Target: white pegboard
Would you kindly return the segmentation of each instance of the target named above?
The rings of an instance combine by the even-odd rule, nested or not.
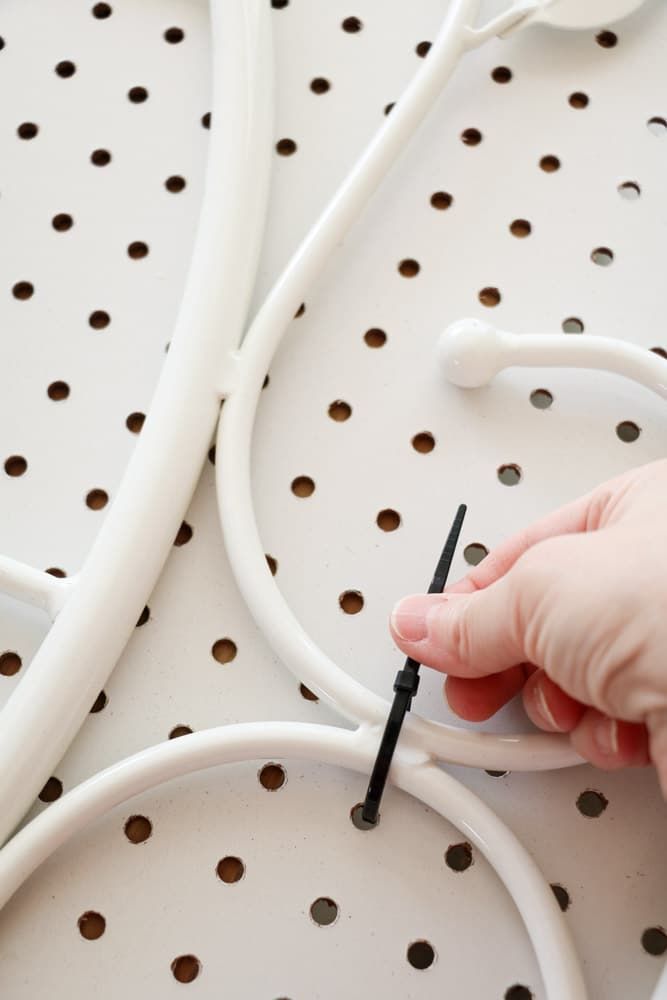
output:
[[[556,331],[567,317],[580,317],[587,331],[664,349],[662,267],[667,133],[646,124],[665,117],[664,58],[667,11],[655,0],[600,45],[594,34],[553,34],[539,28],[471,54],[314,289],[272,366],[255,434],[254,489],[265,548],[278,562],[277,581],[299,618],[329,654],[374,690],[387,696],[397,660],[385,623],[395,597],[423,587],[450,516],[461,499],[471,507],[463,541],[492,546],[516,528],[611,475],[664,454],[664,404],[616,377],[578,372],[508,372],[486,389],[465,393],[444,384],[433,352],[440,329],[463,315],[482,315],[509,329]],[[235,765],[164,787],[114,812],[57,854],[33,876],[0,916],[0,989],[7,998],[225,995],[253,1000],[456,996],[516,1000],[543,996],[534,959],[512,903],[482,858],[458,873],[445,864],[445,850],[465,838],[407,796],[388,794],[379,829],[361,833],[348,814],[364,793],[364,780],[331,768],[287,762],[285,785],[272,793],[260,786],[255,765]],[[26,474],[0,478],[0,549],[37,567],[77,571],[106,513],[84,503],[93,488],[113,496],[135,441],[125,419],[149,407],[184,282],[200,200],[208,133],[201,120],[209,109],[207,12],[204,3],[117,0],[105,19],[80,0],[43,4],[5,0],[0,8],[1,166],[0,181],[1,457],[25,456]],[[55,775],[66,790],[107,764],[167,737],[179,725],[194,729],[251,718],[339,722],[324,705],[307,700],[257,632],[235,590],[219,536],[210,463],[187,516],[193,537],[175,548],[149,608],[105,690],[108,702],[89,719]],[[595,1000],[648,996],[660,963],[641,947],[644,929],[667,925],[664,808],[651,772],[607,775],[585,768],[551,774],[496,776],[455,769],[505,819],[536,857],[548,879],[568,889],[570,921]],[[296,152],[275,158],[268,226],[255,301],[259,304],[290,253],[419,64],[415,46],[434,37],[445,4],[422,0],[406,7],[361,0],[355,6],[292,0],[272,11],[276,52],[276,140],[292,139]],[[0,675],[2,703],[26,670],[46,626],[41,617],[6,600],[0,607],[0,650],[17,651],[24,665],[14,676]],[[419,694],[420,713],[447,721],[439,675],[426,671]],[[322,895],[336,900],[340,916],[330,927],[315,927],[308,907]],[[414,970],[405,959],[411,941],[432,943],[437,958],[428,970]],[[578,812],[576,799],[588,787],[603,793],[609,805],[595,820]],[[202,963],[198,978],[186,985],[175,980],[170,963],[190,953]],[[84,940],[76,921],[87,910],[103,914],[107,926],[98,940]],[[243,859],[245,875],[231,886],[216,877],[216,864],[225,855]],[[131,814],[149,817],[153,834],[133,845],[122,831]],[[518,710],[510,707],[487,727],[500,731],[527,727]],[[346,589],[363,593],[363,611],[346,616],[337,600]],[[523,480],[511,489],[498,482],[496,469],[509,462],[520,466]],[[217,663],[210,648],[225,637],[238,649],[231,662]],[[401,514],[397,531],[381,531],[375,517],[387,507]],[[313,496],[296,498],[289,486],[298,475],[313,478]],[[555,402],[544,412],[530,405],[530,392],[547,387]],[[642,428],[638,441],[622,442],[614,429],[623,420]],[[417,453],[410,440],[426,430],[436,439],[430,454]],[[603,269],[589,259],[597,246],[613,249],[613,264]],[[502,301],[489,310],[477,298],[483,287],[499,288]],[[336,399],[351,406],[349,420],[333,421],[327,411]],[[403,258],[419,261],[419,274],[405,279],[396,267]],[[531,235],[518,239],[508,230],[515,218],[531,222]],[[622,199],[617,186],[632,180],[642,189],[637,200]],[[11,290],[19,280],[33,283],[33,297],[17,300]],[[148,244],[148,256],[132,260],[126,249],[135,240]],[[364,332],[385,330],[384,347],[367,347]],[[47,386],[67,382],[67,399],[50,400]],[[438,190],[454,198],[446,211],[430,205]],[[490,74],[497,65],[510,68],[511,80],[498,84]],[[94,310],[109,312],[108,327],[89,326]],[[52,228],[59,212],[75,220],[66,232]],[[31,140],[16,135],[24,121],[39,126]],[[459,135],[474,127],[482,142],[466,146]],[[112,153],[104,167],[89,160],[96,148]],[[76,65],[71,77],[53,71],[64,59]],[[543,156],[559,158],[555,173],[540,169]],[[186,178],[183,191],[164,188],[171,176]],[[140,104],[126,97],[138,85],[149,92]],[[183,41],[166,42],[164,30],[182,28]],[[357,33],[340,29],[351,15],[362,23]],[[309,89],[314,77],[331,83],[323,94]],[[575,91],[590,98],[584,108],[568,103]]]

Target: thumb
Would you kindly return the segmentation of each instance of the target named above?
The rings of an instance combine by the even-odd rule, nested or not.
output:
[[[405,653],[421,663],[457,676],[474,678],[496,673],[529,659],[524,644],[520,622],[518,588],[514,585],[515,571],[510,572],[486,588],[469,594],[414,595],[401,599],[393,610],[390,625],[394,640]]]

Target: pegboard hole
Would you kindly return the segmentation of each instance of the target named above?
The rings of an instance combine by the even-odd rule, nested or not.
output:
[[[170,739],[174,739],[189,735],[193,732],[192,728],[186,725],[180,724],[176,726],[169,732],[168,737]]]
[[[63,786],[61,780],[54,776],[50,776],[40,792],[38,798],[43,802],[50,803],[59,799],[63,791]]]
[[[321,95],[328,92],[331,86],[330,82],[325,77],[316,77],[311,80],[310,87],[311,91],[317,95]]]
[[[418,940],[413,942],[408,946],[406,956],[409,964],[414,968],[418,970],[425,970],[431,967],[435,960],[435,951],[432,945],[426,940]]]
[[[226,856],[219,861],[216,867],[216,874],[221,881],[227,884],[233,884],[240,881],[243,877],[245,873],[245,867],[243,862],[240,858],[233,856]]]
[[[614,255],[612,250],[606,247],[597,247],[591,253],[591,260],[597,265],[601,267],[609,267],[612,263],[614,259]]]
[[[271,5],[273,9],[284,9],[289,5],[289,0],[271,0]]]
[[[137,435],[142,429],[146,418],[145,414],[139,411],[135,411],[127,416],[125,423],[128,430]]]
[[[106,706],[108,702],[108,698],[105,692],[102,690],[98,695],[95,700],[90,710],[90,714],[97,714],[103,710]]]
[[[595,35],[598,46],[605,48],[612,48],[616,46],[618,41],[617,35],[613,32],[609,30],[604,30]]]
[[[74,63],[68,60],[62,60],[55,67],[55,73],[60,77],[65,79],[73,76],[76,71],[76,67]]]
[[[632,181],[627,181],[620,184],[617,189],[620,196],[624,199],[630,201],[635,201],[640,197],[641,193],[640,185],[636,182]]]
[[[0,654],[0,675],[8,677],[16,675],[22,666],[22,661],[20,656],[14,651],[7,651]]]
[[[218,663],[225,664],[232,662],[235,658],[237,654],[237,645],[232,639],[225,637],[215,641],[211,649],[211,654]]]
[[[376,828],[380,821],[380,815],[375,823],[365,820],[363,816],[363,803],[360,802],[353,806],[350,812],[350,818],[352,823],[355,828],[361,831],[368,831]]]
[[[211,465],[215,466],[216,456],[216,446],[212,445],[209,450],[207,455],[208,459]]]
[[[651,352],[667,360],[667,349],[657,346],[650,348]]]
[[[442,191],[432,193],[430,200],[431,207],[441,211],[447,210],[453,203],[453,198],[450,193]]]
[[[269,554],[265,554],[265,558],[270,571],[273,577],[275,576],[278,570],[278,562],[273,556]]]
[[[500,482],[506,486],[515,486],[521,481],[522,475],[522,469],[517,465],[512,463],[500,466],[497,470],[497,476]]]
[[[57,578],[66,578],[67,574],[63,569],[55,567],[50,567],[45,570],[46,573]]]
[[[500,770],[491,770],[487,769],[485,772],[487,775],[493,778],[499,778],[504,777],[510,774],[510,771]]]
[[[417,453],[425,454],[430,453],[435,448],[435,437],[429,432],[425,431],[417,434],[412,438],[412,446]]]
[[[431,42],[427,40],[423,40],[418,43],[415,48],[415,52],[420,58],[424,58],[429,52],[432,46]]]
[[[515,984],[505,991],[504,1000],[533,1000],[533,994],[526,986],[519,984]]]
[[[468,146],[476,146],[480,144],[482,140],[482,134],[477,128],[466,128],[461,134],[461,141]]]
[[[584,329],[584,324],[581,319],[574,317],[569,317],[562,321],[562,331],[569,334],[576,334],[583,333]]]
[[[415,259],[407,258],[401,261],[398,266],[398,270],[402,276],[409,278],[415,277],[420,272],[420,265]]]
[[[585,816],[591,818],[597,818],[604,812],[608,805],[608,800],[601,792],[591,789],[587,789],[579,795],[576,801],[576,806],[580,813]]]
[[[167,43],[172,44],[177,44],[183,41],[185,35],[183,30],[178,27],[171,27],[164,31],[164,38]]]
[[[286,782],[286,772],[282,765],[272,762],[264,765],[260,770],[258,774],[259,781],[263,788],[272,792],[278,790],[283,787]]]
[[[471,543],[466,545],[463,551],[464,559],[467,564],[471,566],[478,566],[488,554],[488,549],[482,543]]]
[[[90,156],[91,162],[96,166],[100,167],[108,165],[111,161],[112,157],[110,152],[108,150],[100,148],[93,151]]]
[[[539,165],[542,170],[547,173],[553,173],[560,169],[561,164],[559,158],[554,155],[549,154],[542,157],[539,162]]]
[[[179,547],[185,545],[192,539],[193,533],[192,527],[188,522],[183,521],[179,528],[174,541],[174,546]]]
[[[583,109],[587,107],[589,103],[589,96],[582,92],[575,92],[569,95],[568,102],[570,106],[576,109]]]
[[[306,306],[305,303],[301,303],[299,307],[295,313],[294,316],[295,319],[303,316],[306,310]]]
[[[92,489],[86,496],[86,505],[92,510],[101,510],[107,505],[109,498],[107,492],[101,489]]]
[[[24,475],[27,470],[28,464],[26,460],[23,456],[14,455],[7,458],[4,464],[4,468],[7,475],[14,478]]]
[[[52,227],[58,232],[65,232],[71,229],[74,223],[72,216],[66,213],[59,213],[52,218]]]
[[[345,614],[352,615],[358,614],[364,608],[364,598],[360,591],[353,590],[346,590],[339,597],[339,605]]]
[[[97,940],[104,934],[106,927],[106,921],[103,915],[95,911],[87,911],[78,918],[78,928],[82,937],[87,940]]]
[[[491,77],[496,83],[505,84],[511,81],[512,77],[512,72],[507,66],[496,66],[491,72]]]
[[[661,137],[667,133],[667,120],[660,117],[653,117],[647,121],[647,127],[652,134]]]
[[[186,186],[186,179],[179,175],[172,175],[166,179],[164,183],[167,190],[172,193],[178,193],[184,190]]]
[[[65,381],[54,381],[47,387],[47,394],[50,399],[54,401],[61,401],[67,399],[70,393],[70,387]]]
[[[105,19],[111,16],[112,12],[111,6],[107,3],[100,2],[95,4],[92,8],[92,15],[97,19]]]
[[[310,914],[313,922],[319,926],[330,926],[335,922],[339,914],[339,910],[338,906],[334,900],[328,897],[319,897],[310,905]]]
[[[453,871],[458,872],[462,872],[468,869],[473,863],[473,855],[471,843],[463,842],[454,845],[450,845],[445,853],[445,861],[448,867]]]
[[[179,982],[184,984],[188,984],[194,981],[198,976],[201,970],[201,964],[198,958],[190,953],[176,957],[171,964],[171,970],[174,978]]]
[[[510,231],[516,238],[524,238],[530,235],[532,231],[531,223],[525,219],[515,219],[510,225]]]
[[[143,609],[138,619],[135,627],[138,628],[143,626],[149,621],[150,617],[150,609],[147,604]]]
[[[128,841],[133,844],[138,844],[146,842],[151,836],[153,829],[151,821],[146,816],[140,815],[132,815],[126,822],[124,826],[124,832]]]
[[[641,937],[641,943],[644,950],[649,954],[655,956],[662,956],[667,950],[667,933],[662,927],[654,926],[644,930]]]
[[[391,532],[397,530],[401,524],[401,515],[394,509],[387,508],[380,511],[376,518],[376,523],[379,528],[386,532]]]
[[[349,16],[344,19],[341,24],[341,27],[344,32],[353,34],[361,31],[363,27],[362,21],[357,16]]]
[[[315,490],[315,483],[309,476],[299,476],[294,479],[291,484],[291,489],[294,495],[300,498],[306,498],[311,496]]]
[[[29,281],[20,281],[15,283],[12,290],[13,296],[17,299],[23,301],[30,299],[34,293],[34,286]]]
[[[32,122],[22,122],[17,129],[17,133],[20,138],[26,140],[30,140],[36,137],[39,131],[39,128],[37,124]]]
[[[367,346],[374,349],[380,348],[385,345],[387,338],[386,332],[378,328],[371,328],[364,333],[364,340]]]
[[[488,308],[496,307],[501,302],[501,294],[498,288],[490,286],[481,289],[478,295],[479,300],[481,304]]]
[[[282,156],[291,156],[296,152],[297,148],[296,142],[290,138],[285,137],[278,140],[275,147],[278,154]]]
[[[550,408],[553,402],[553,395],[548,389],[540,388],[532,391],[529,398],[532,405],[537,409],[544,410]]]
[[[128,92],[127,96],[130,102],[136,104],[144,103],[148,98],[148,92],[146,88],[142,86],[133,86]]]
[[[105,310],[95,310],[90,315],[88,321],[92,329],[99,330],[105,329],[110,324],[110,316]]]
[[[385,104],[384,110],[383,112],[385,116],[388,116],[391,112],[392,110],[395,106],[395,102],[391,102],[386,105]]]
[[[132,259],[143,259],[149,254],[149,246],[143,241],[134,241],[127,246],[127,254]]]
[[[553,882],[550,886],[553,892],[557,902],[562,912],[566,912],[570,906],[571,900],[569,893],[562,885]]]
[[[211,112],[206,112],[201,118],[201,123],[202,127],[206,129],[210,129],[211,121],[212,119]]]
[[[319,697],[303,683],[299,683],[299,691],[302,697],[305,700],[313,702],[319,702]]]
[[[331,419],[337,422],[343,422],[349,419],[352,413],[352,408],[348,403],[342,400],[336,400],[331,403],[328,409],[328,414]]]
[[[641,429],[638,425],[631,421],[621,421],[616,427],[616,433],[618,438],[625,443],[631,443],[636,441],[639,437],[641,433]]]

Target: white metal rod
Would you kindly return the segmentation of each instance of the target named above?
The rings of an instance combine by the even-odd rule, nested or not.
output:
[[[74,579],[61,579],[6,556],[0,555],[0,592],[15,599],[31,605],[44,611],[53,619],[61,609]]]
[[[157,785],[192,772],[230,762],[277,757],[315,760],[368,773],[376,750],[375,740],[362,730],[351,732],[335,727],[279,722],[261,722],[235,725],[207,730],[149,748],[95,775],[57,801],[25,827],[0,852],[0,908],[49,855],[86,826],[113,807]],[[486,857],[505,884],[520,913],[535,950],[549,1000],[586,1000],[586,989],[570,934],[552,892],[531,856],[499,818],[467,788],[422,757],[421,761],[399,747],[391,774],[396,785],[425,802],[460,829]]]
[[[195,487],[219,412],[219,386],[241,336],[257,259],[267,191],[270,156],[271,63],[268,4],[262,0],[214,0],[211,9],[214,60],[211,144],[200,222],[187,283],[169,353],[134,454],[105,521],[65,605],[22,680],[12,694],[0,718],[0,759],[8,764],[0,769],[0,843],[8,836],[30,805],[78,730],[121,653],[157,579]]]

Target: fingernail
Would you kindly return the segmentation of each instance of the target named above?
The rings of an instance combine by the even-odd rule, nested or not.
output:
[[[428,632],[426,618],[427,612],[432,605],[419,595],[415,595],[403,599],[396,604],[391,615],[391,626],[398,637],[404,641],[413,642],[419,641],[425,638]]]
[[[616,720],[604,718],[596,723],[593,730],[593,739],[599,751],[604,755],[609,756],[618,754],[619,749],[618,742],[618,725]]]
[[[544,690],[539,684],[536,684],[535,690],[537,706],[545,721],[555,730],[559,730],[559,727],[551,710],[547,702]]]

